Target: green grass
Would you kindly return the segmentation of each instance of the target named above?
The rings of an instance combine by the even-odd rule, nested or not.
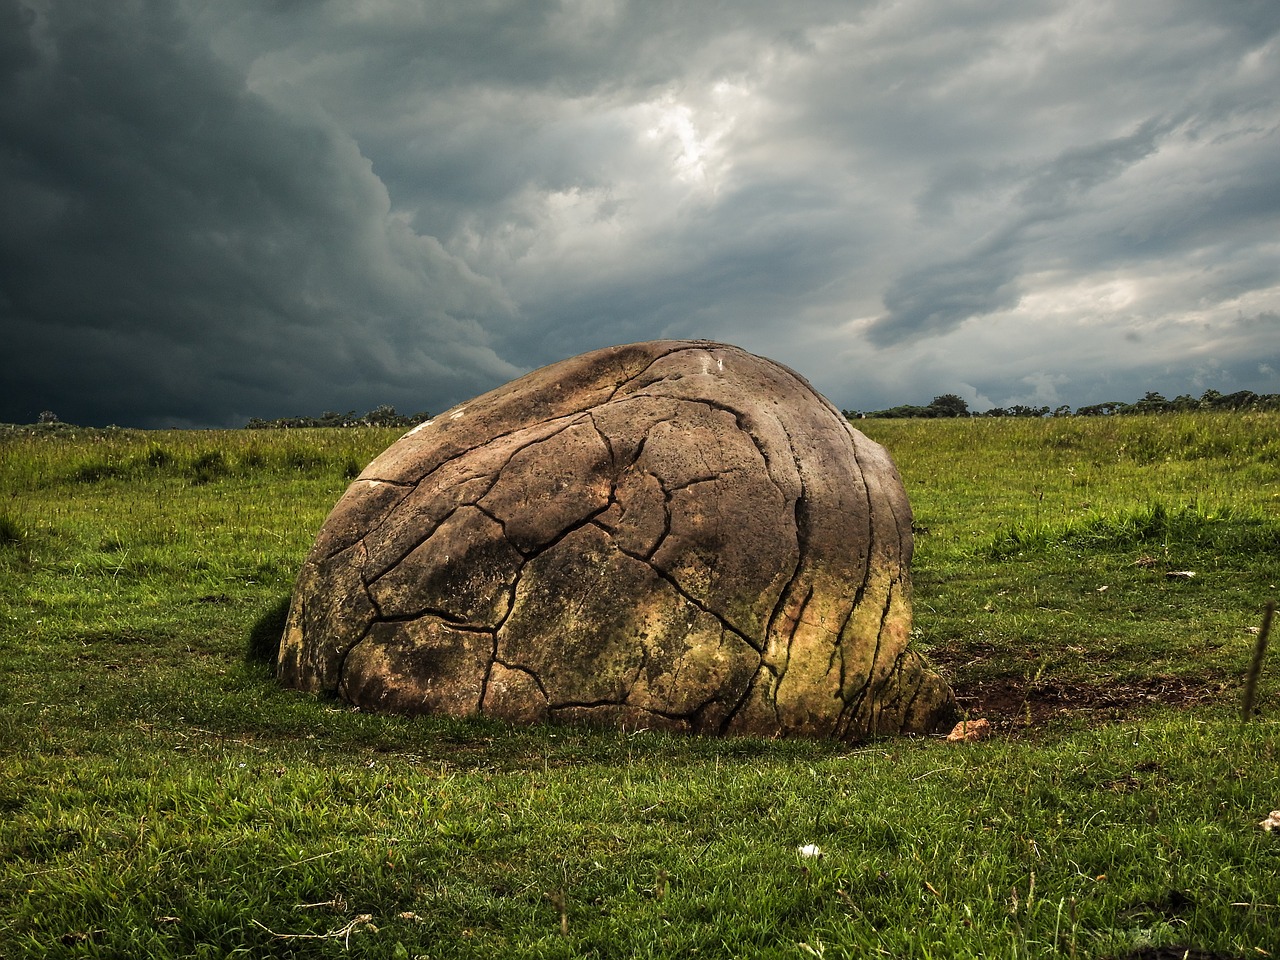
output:
[[[1257,825],[1280,801],[1280,699],[1274,660],[1263,675],[1255,720],[1240,724],[1239,699],[1264,601],[1275,596],[1280,561],[1280,415],[1201,415],[1020,421],[863,421],[858,425],[892,452],[916,510],[915,640],[948,675],[971,714],[989,716],[998,735],[961,748],[930,739],[859,744],[696,740],[659,735],[378,717],[277,688],[265,664],[300,560],[349,477],[399,434],[396,430],[189,432],[71,431],[0,438],[0,957],[672,957],[1117,957],[1144,945],[1184,944],[1243,958],[1280,945],[1280,839]],[[802,844],[821,846],[821,858],[800,857]]]
[[[1146,417],[1031,420],[859,421],[859,426],[890,449],[904,477],[917,523],[915,570],[917,636],[921,647],[946,666],[954,683],[981,707],[984,693],[1028,695],[1033,712],[1064,698],[1091,710],[1113,704],[1122,716],[1149,700],[1226,702],[1239,691],[1265,601],[1276,596],[1280,564],[1280,422],[1275,415],[1186,414]]]

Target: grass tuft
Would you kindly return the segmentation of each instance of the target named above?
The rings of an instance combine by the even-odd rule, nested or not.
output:
[[[22,545],[26,539],[26,533],[20,523],[8,513],[0,513],[0,548],[10,548]]]
[[[213,450],[202,454],[193,461],[189,470],[189,475],[192,483],[197,485],[209,483],[215,480],[228,476],[232,470],[225,454],[220,450]]]
[[[988,559],[998,560],[1025,553],[1043,551],[1057,547],[1104,551],[1123,551],[1139,546],[1161,546],[1167,552],[1171,545],[1241,554],[1274,554],[1280,551],[1280,524],[1255,512],[1225,506],[1213,509],[1194,502],[1170,509],[1162,501],[1111,514],[1095,514],[1054,523],[1018,522],[1007,527],[978,548],[978,553]]]

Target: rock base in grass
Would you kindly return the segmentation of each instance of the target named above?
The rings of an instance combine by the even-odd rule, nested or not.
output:
[[[907,645],[910,628],[911,513],[901,480],[883,448],[865,438],[797,373],[731,346],[701,341],[659,341],[595,351],[537,371],[414,428],[367,467],[332,511],[300,573],[277,663],[281,682],[303,690],[332,692],[360,707],[385,712],[491,716],[521,723],[572,720],[713,734],[861,738],[871,734],[936,731],[954,718],[953,692]]]

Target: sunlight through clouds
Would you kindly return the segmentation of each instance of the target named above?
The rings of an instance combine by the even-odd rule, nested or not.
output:
[[[724,142],[733,131],[738,116],[743,111],[749,95],[743,86],[720,80],[713,85],[703,104],[697,109],[669,94],[657,101],[643,105],[638,109],[642,122],[649,121],[643,135],[671,157],[671,165],[675,179],[713,195],[731,167],[731,155]]]

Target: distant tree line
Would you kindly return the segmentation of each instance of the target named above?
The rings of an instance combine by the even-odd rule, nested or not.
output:
[[[358,415],[354,410],[345,413],[325,412],[319,417],[290,417],[271,420],[251,418],[244,429],[285,429],[334,427],[341,428],[374,426],[379,427],[411,427],[430,419],[430,414],[426,411],[408,415],[398,414],[394,406],[383,404],[362,415]]]
[[[1082,406],[1074,410],[1066,405],[1055,407],[1018,405],[995,407],[980,413],[971,412],[966,401],[954,393],[937,396],[926,406],[902,405],[882,410],[861,412],[848,410],[842,412],[850,419],[877,418],[1019,417],[1143,415],[1200,410],[1235,411],[1280,410],[1280,394],[1259,394],[1245,390],[1227,394],[1214,390],[1206,390],[1199,399],[1185,394],[1170,400],[1151,390],[1135,403],[1112,401]]]
[[[1198,398],[1185,394],[1170,400],[1151,390],[1135,403],[1112,401],[1082,406],[1074,410],[1066,405],[1055,407],[1014,404],[1008,407],[995,407],[982,412],[972,412],[963,398],[954,394],[937,395],[927,406],[901,405],[882,410],[868,411],[842,410],[848,419],[874,418],[1031,417],[1140,415],[1190,411],[1280,411],[1280,394],[1259,394],[1246,390],[1225,394],[1215,390],[1207,390]],[[398,414],[394,406],[383,404],[362,415],[350,410],[345,413],[325,412],[318,417],[290,417],[274,419],[250,418],[244,429],[273,429],[343,427],[386,427],[409,428],[432,418],[426,411],[406,415]],[[64,423],[53,411],[45,410],[39,414],[38,423],[25,428],[39,427],[51,432],[76,428],[72,424]]]

